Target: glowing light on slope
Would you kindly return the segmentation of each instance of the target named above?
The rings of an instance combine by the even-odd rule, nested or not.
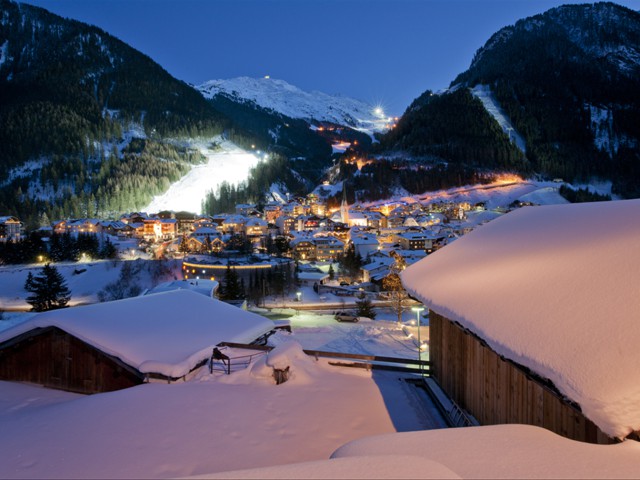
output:
[[[242,150],[230,142],[224,142],[222,146],[224,151],[213,151],[203,146],[199,149],[208,159],[206,164],[194,166],[188,173],[177,182],[171,185],[168,191],[154,199],[144,210],[152,214],[163,210],[182,211],[201,213],[201,203],[209,191],[216,191],[220,184],[224,181],[231,184],[237,184],[247,179],[251,168],[258,164],[261,159],[255,154]]]

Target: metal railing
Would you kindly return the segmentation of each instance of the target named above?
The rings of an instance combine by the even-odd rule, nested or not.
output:
[[[352,360],[349,362],[329,361],[330,365],[343,367],[360,368],[371,370],[386,370],[420,374],[428,377],[430,370],[430,362],[423,360],[383,356],[321,351],[305,349],[303,353],[316,358],[326,358],[348,360]],[[224,347],[259,350],[262,352],[268,352],[274,347],[228,342],[222,342],[217,346]]]

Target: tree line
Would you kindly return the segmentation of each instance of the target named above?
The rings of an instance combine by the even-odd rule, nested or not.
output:
[[[0,264],[24,264],[48,261],[60,262],[65,261],[77,261],[83,258],[90,259],[111,259],[117,257],[117,249],[110,240],[108,236],[100,237],[93,233],[82,233],[74,234],[66,233],[49,235],[49,242],[43,241],[42,235],[38,232],[31,232],[27,237],[16,242],[0,242]]]

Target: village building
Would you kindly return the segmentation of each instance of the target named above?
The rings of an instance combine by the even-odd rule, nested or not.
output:
[[[317,268],[313,268],[305,267],[301,265],[300,270],[297,274],[298,281],[301,286],[306,286],[317,287],[321,285],[324,285],[329,278],[329,274],[324,272]]]
[[[401,249],[408,250],[418,250],[431,251],[433,248],[433,235],[426,232],[406,232],[395,235],[395,242],[399,245]]]
[[[151,241],[156,241],[162,238],[162,224],[160,219],[156,218],[149,218],[144,220],[143,225],[143,235],[144,240]]]
[[[275,225],[279,228],[282,235],[287,235],[294,231],[295,231],[296,219],[292,216],[286,215],[282,215],[276,219]]]
[[[67,224],[68,222],[64,220],[60,220],[58,221],[54,221],[52,224],[53,233],[59,235],[63,234],[67,232]]]
[[[248,219],[245,225],[245,234],[250,237],[261,237],[267,234],[268,225],[267,221],[260,218],[253,217]]]
[[[235,211],[236,215],[245,216],[249,216],[253,214],[256,210],[256,205],[254,204],[236,204],[235,209]]]
[[[344,242],[332,236],[315,236],[312,241],[315,247],[315,260],[320,262],[333,261],[337,259],[339,255],[343,254],[345,246]]]
[[[183,259],[182,264],[182,269],[183,279],[190,280],[206,279],[220,281],[224,278],[228,268],[234,269],[240,279],[242,279],[247,285],[253,275],[266,275],[270,271],[274,271],[277,269],[292,269],[293,263],[290,259],[263,257],[238,257],[233,259],[225,258],[219,258],[203,255],[191,255]]]
[[[270,203],[266,204],[263,210],[263,214],[266,221],[270,223],[275,223],[276,219],[282,215],[282,205],[275,202]]]
[[[371,282],[372,283],[380,283],[390,272],[390,267],[395,263],[395,259],[385,255],[375,256],[376,257],[371,257],[369,263],[365,264],[361,269],[362,277],[362,281],[365,283]]]
[[[129,387],[153,380],[174,381],[183,378],[196,368],[204,364],[211,355],[212,348],[224,341],[244,343],[251,343],[269,334],[273,327],[272,321],[186,289],[167,292],[86,306],[55,310],[42,313],[10,329],[0,332],[0,379],[33,383],[48,387],[86,394],[111,391]]]
[[[164,240],[170,240],[175,238],[177,234],[178,230],[178,223],[177,219],[174,218],[170,219],[161,219],[161,238]]]
[[[96,219],[76,219],[66,223],[66,232],[75,234],[82,233],[100,233],[102,229],[100,220]]]
[[[290,246],[291,246],[294,259],[301,260],[316,260],[316,247],[314,242],[312,238],[307,237],[299,236],[290,241]]]
[[[239,234],[244,233],[247,218],[241,215],[232,215],[225,218],[221,225],[222,232],[229,234]]]
[[[20,240],[22,235],[22,224],[18,218],[11,216],[0,216],[0,242],[16,242]]]
[[[357,253],[362,259],[366,259],[370,255],[378,251],[380,247],[377,236],[375,234],[367,233],[362,234],[354,235],[351,238],[351,242],[354,246],[356,255]]]
[[[387,221],[386,217],[379,212],[375,211],[366,211],[362,213],[367,218],[367,226],[371,228],[376,230],[382,228],[387,228]]]
[[[608,443],[628,437],[637,439],[640,428],[640,330],[638,326],[640,270],[640,200],[619,201],[522,208],[509,213],[470,233],[404,271],[401,276],[407,291],[429,308],[430,341],[429,346],[432,375],[447,393],[482,424],[523,423],[540,426],[572,439],[595,443]]]
[[[213,218],[210,216],[201,216],[197,218],[196,218],[193,223],[192,228],[194,231],[202,227],[208,227],[216,229],[215,228],[217,227],[218,223],[214,222]]]
[[[120,220],[124,223],[130,224],[133,223],[144,223],[144,221],[150,217],[144,212],[134,212],[120,216]]]

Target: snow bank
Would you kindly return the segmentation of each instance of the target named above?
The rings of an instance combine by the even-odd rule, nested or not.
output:
[[[285,465],[246,470],[234,471],[208,475],[188,477],[192,479],[335,479],[391,478],[396,479],[457,479],[461,478],[447,467],[422,457],[403,455],[381,455],[377,456],[363,456],[339,458],[321,461]]]
[[[235,385],[262,384],[275,385],[274,369],[283,370],[289,368],[288,380],[284,383],[290,386],[311,385],[318,377],[323,375],[322,370],[327,368],[304,353],[303,348],[298,342],[285,337],[273,350],[262,355],[256,354],[248,368],[233,372],[228,376],[222,377],[216,380],[222,383]],[[232,360],[233,367],[235,357],[239,360],[248,352],[235,349],[232,353],[226,352]],[[206,375],[201,375],[199,380],[207,380]]]
[[[326,366],[318,373],[322,375],[314,384],[298,385],[291,381],[278,386],[256,382],[246,385],[224,384],[215,380],[213,374],[208,382],[187,381],[170,384],[153,383],[109,393],[75,397],[55,404],[33,406],[25,405],[33,395],[32,387],[0,381],[0,406],[5,407],[0,414],[0,478],[170,478],[327,459],[336,448],[350,440],[395,431],[381,391],[393,388],[399,381],[393,376],[372,378],[370,373]],[[4,400],[6,390],[25,389],[21,399],[14,392],[11,399]],[[405,410],[416,416],[408,403]]]
[[[356,440],[338,449],[331,457],[337,459],[379,455],[385,457],[403,455],[410,463],[412,458],[428,459],[464,478],[637,478],[640,471],[640,442],[628,441],[614,445],[596,445],[570,440],[538,427],[523,425],[498,425],[478,427],[399,433]],[[433,475],[433,471],[425,470],[420,473],[420,477]]]
[[[158,373],[171,377],[182,377],[201,361],[209,357],[214,346],[223,341],[249,343],[273,328],[273,323],[267,319],[189,290],[176,290],[167,292],[81,307],[68,308],[41,313],[14,327],[0,332],[0,343],[23,333],[39,327],[56,326],[106,353],[115,356],[143,373]]]
[[[524,195],[517,200],[523,202],[530,202],[537,205],[543,205],[566,204],[570,202],[560,195],[557,187],[544,187]]]
[[[640,427],[640,330],[638,323],[640,300],[640,199],[597,203],[528,207],[511,212],[477,229],[405,270],[401,276],[407,290],[437,312],[461,324],[483,338],[497,353],[529,368],[552,381],[562,393],[579,404],[584,414],[609,435],[623,437]]]

